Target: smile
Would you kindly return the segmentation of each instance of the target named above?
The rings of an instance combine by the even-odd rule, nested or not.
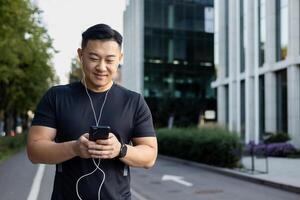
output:
[[[97,78],[101,78],[106,77],[109,75],[101,74],[95,74],[93,75]]]

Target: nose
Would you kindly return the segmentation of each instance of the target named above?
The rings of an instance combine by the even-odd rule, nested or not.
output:
[[[101,71],[106,71],[106,64],[104,60],[100,60],[96,67],[96,70]]]

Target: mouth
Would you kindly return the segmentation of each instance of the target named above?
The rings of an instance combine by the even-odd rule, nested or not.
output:
[[[94,75],[97,79],[101,79],[107,77],[109,75],[104,74],[100,74],[94,73]]]

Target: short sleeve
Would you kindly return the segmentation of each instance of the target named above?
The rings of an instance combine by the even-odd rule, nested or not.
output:
[[[138,100],[137,104],[137,108],[134,117],[134,123],[133,137],[148,137],[155,136],[155,131],[153,125],[152,117],[151,112],[143,97],[140,94]]]
[[[34,125],[44,126],[54,128],[56,129],[57,128],[56,117],[55,95],[54,94],[53,88],[50,88],[45,94],[40,101],[37,107],[33,120],[31,125],[33,126]]]

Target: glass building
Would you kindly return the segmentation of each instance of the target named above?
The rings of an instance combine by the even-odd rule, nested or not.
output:
[[[216,97],[215,90],[211,88],[211,82],[215,79],[214,58],[214,53],[213,49],[214,43],[214,17],[213,0],[151,0],[137,1],[131,0],[127,6],[124,15],[124,51],[125,55],[124,62],[123,81],[125,86],[134,90],[134,86],[139,81],[140,88],[135,89],[142,93],[151,109],[156,126],[167,126],[169,118],[174,116],[174,124],[178,126],[183,126],[197,124],[200,116],[204,115],[205,111],[210,110],[216,111]],[[137,62],[138,58],[134,56],[134,50],[141,51],[133,47],[143,47],[142,58]],[[142,69],[138,75],[135,70],[130,69],[134,63],[139,65]],[[132,73],[136,74],[138,81],[126,80],[125,76],[132,77]],[[140,26],[132,25],[132,23],[140,24]],[[141,19],[135,19],[138,15]],[[136,33],[139,37],[133,37]],[[132,46],[127,49],[127,45]]]
[[[300,1],[296,0],[230,0],[214,0],[216,29],[214,45],[215,47],[215,64],[217,68],[217,78],[211,85],[217,89],[218,99],[218,122],[226,126],[231,130],[239,132],[243,141],[247,143],[251,140],[258,142],[264,138],[265,134],[274,133],[287,133],[291,138],[294,145],[300,148],[300,51]]]

